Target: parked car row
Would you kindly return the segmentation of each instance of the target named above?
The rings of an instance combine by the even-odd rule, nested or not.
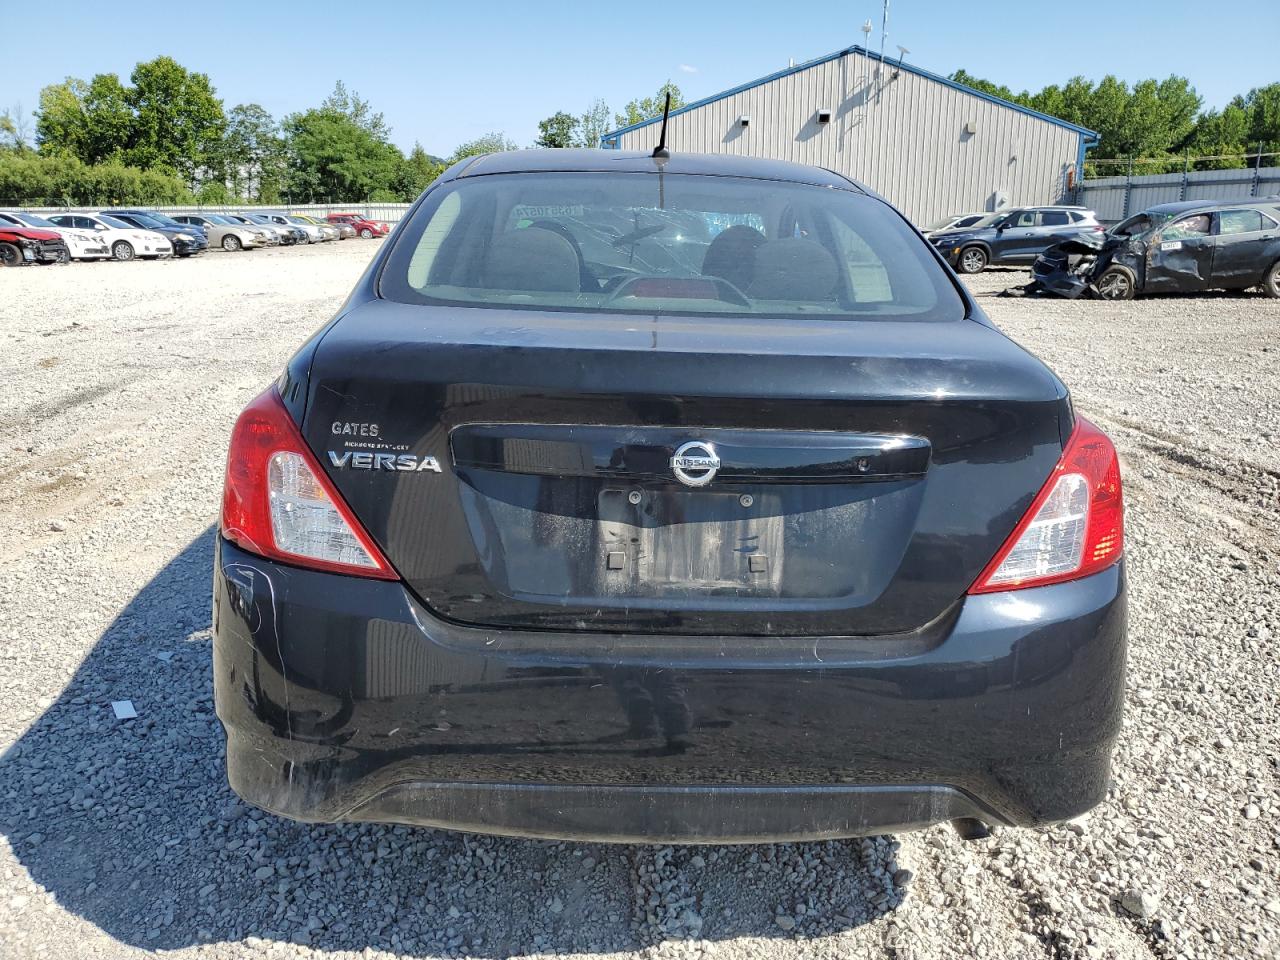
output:
[[[21,211],[0,211],[0,267],[68,262],[75,260],[130,260],[197,256],[213,244],[230,253],[270,246],[317,243],[359,237],[369,239],[387,236],[390,226],[355,213],[334,213],[321,220],[307,215],[270,212],[238,214],[199,213],[174,216],[140,209],[111,209],[92,214],[68,213],[47,216]]]

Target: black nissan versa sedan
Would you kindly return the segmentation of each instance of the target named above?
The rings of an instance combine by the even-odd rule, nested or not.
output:
[[[824,169],[740,157],[560,150],[504,153],[460,161],[421,196],[333,319],[297,352],[278,381],[245,408],[232,433],[214,577],[215,684],[232,788],[252,804],[303,821],[377,820],[521,836],[630,841],[720,842],[856,836],[954,821],[963,833],[1072,819],[1104,798],[1121,711],[1126,656],[1121,484],[1116,454],[1105,434],[1073,412],[1066,387],[1039,361],[994,328],[929,244],[887,202]]]

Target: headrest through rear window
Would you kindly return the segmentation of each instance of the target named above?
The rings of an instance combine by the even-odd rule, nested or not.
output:
[[[733,225],[722,231],[711,241],[704,256],[701,273],[705,276],[714,276],[728,281],[745,293],[753,276],[755,250],[767,241],[759,230],[743,225]]]
[[[489,288],[534,292],[577,292],[581,289],[578,257],[569,241],[555,232],[533,227],[506,232],[490,246],[482,284]]]
[[[754,277],[747,293],[753,298],[771,300],[816,301],[831,299],[837,282],[838,271],[835,259],[829,251],[817,242],[804,238],[783,238],[766,242],[755,251],[755,266]]]

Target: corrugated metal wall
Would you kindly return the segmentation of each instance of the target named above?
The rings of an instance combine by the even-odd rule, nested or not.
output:
[[[673,150],[751,155],[800,162],[829,168],[858,179],[887,197],[919,225],[955,212],[993,209],[998,196],[1012,204],[1065,202],[1068,170],[1077,162],[1081,134],[1072,129],[1029,115],[886,62],[877,82],[878,59],[848,52],[671,117],[668,140]],[[619,149],[652,149],[658,135],[658,125],[652,124],[618,136]],[[830,124],[817,123],[819,107],[834,111]],[[745,129],[738,121],[744,113],[752,117]],[[977,125],[973,135],[964,132],[968,123]]]
[[[1196,171],[1128,177],[1120,176],[1089,180],[1082,183],[1079,202],[1094,209],[1103,221],[1117,221],[1157,204],[1185,200],[1236,200],[1280,194],[1280,167]]]

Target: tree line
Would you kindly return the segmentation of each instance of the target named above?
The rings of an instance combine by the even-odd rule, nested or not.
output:
[[[1078,75],[1060,85],[1050,85],[1037,92],[1017,92],[959,69],[949,79],[1098,132],[1101,142],[1089,151],[1085,176],[1107,176],[1125,172],[1131,159],[1135,173],[1177,172],[1185,169],[1225,169],[1252,166],[1261,153],[1263,166],[1276,165],[1280,157],[1265,155],[1280,153],[1280,82],[1253,89],[1232,99],[1224,109],[1203,109],[1203,99],[1185,77],[1171,76],[1164,80],[1146,79],[1130,85],[1109,74],[1096,83]]]
[[[407,155],[389,140],[391,131],[383,115],[339,81],[321,105],[276,119],[258,103],[238,104],[227,109],[207,75],[188,70],[172,58],[164,56],[137,65],[126,83],[113,73],[97,74],[87,81],[75,77],[43,88],[37,109],[28,116],[18,107],[0,112],[0,201],[15,202],[176,204],[181,203],[380,202],[411,201],[453,160],[490,150],[515,148],[500,132],[460,145],[448,160],[430,155],[417,143]]]
[[[685,105],[685,100],[679,87],[668,79],[652,97],[634,99],[626,104],[622,112],[613,114],[613,121],[610,125],[610,110],[604,100],[596,99],[583,114],[574,115],[561,110],[539,122],[539,136],[534,145],[543,148],[565,148],[574,147],[595,148],[601,146],[601,139],[608,130],[624,127],[661,114],[664,108],[666,95],[670,94],[672,110]]]
[[[385,117],[340,81],[320,105],[277,119],[258,103],[243,103],[227,108],[207,75],[189,70],[168,56],[137,64],[126,82],[114,73],[100,73],[87,80],[72,77],[42,88],[37,109],[28,115],[19,107],[0,112],[0,202],[39,204],[173,204],[405,202],[413,200],[452,162],[481,153],[515,149],[517,145],[498,131],[459,145],[449,158],[433,157],[418,142],[406,156],[392,141]],[[610,125],[611,111],[598,100],[581,117],[560,113],[542,122],[536,146],[596,146]],[[653,97],[635,99],[611,119],[618,126],[657,114],[668,91],[677,106],[684,102],[679,89],[668,81]]]

